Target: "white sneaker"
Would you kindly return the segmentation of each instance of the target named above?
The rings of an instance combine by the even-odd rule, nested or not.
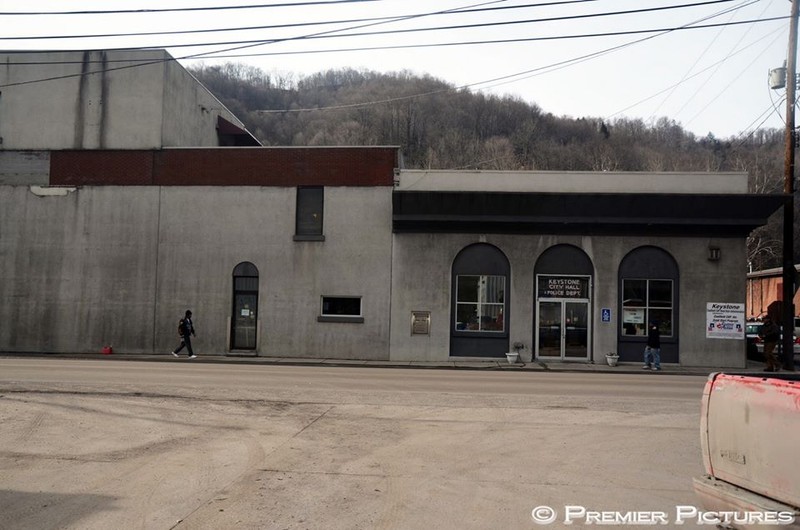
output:
[[[173,351],[169,352],[175,357],[176,357],[176,358],[180,356],[175,352]]]
[[[642,368],[645,370],[650,370],[650,365],[644,365]]]
[[[197,358],[197,355],[193,355],[195,354],[191,355],[188,357],[191,359]]]

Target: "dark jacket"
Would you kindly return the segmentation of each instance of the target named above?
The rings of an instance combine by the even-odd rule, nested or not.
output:
[[[764,323],[759,331],[758,335],[766,342],[777,342],[780,338],[780,329],[774,322],[770,321]]]
[[[190,335],[195,335],[195,331],[193,327],[193,324],[190,317],[184,317],[179,322],[179,329],[181,337],[187,337]]]
[[[654,348],[660,348],[660,332],[657,326],[651,325],[648,332],[647,346]]]

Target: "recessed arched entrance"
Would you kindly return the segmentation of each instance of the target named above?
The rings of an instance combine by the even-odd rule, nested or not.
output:
[[[259,276],[257,267],[249,262],[242,262],[233,269],[233,301],[232,305],[233,311],[231,321],[231,350],[257,350],[257,339]]]
[[[631,251],[621,261],[618,272],[619,298],[618,302],[621,325],[618,331],[618,351],[621,361],[641,361],[647,338],[648,325],[654,324],[658,326],[660,332],[661,352],[661,362],[666,363],[679,363],[679,338],[680,274],[677,262],[669,252],[656,246],[642,246]]]
[[[509,350],[508,341],[509,303],[508,288],[510,284],[510,267],[508,259],[497,247],[482,242],[465,247],[455,258],[452,268],[452,288],[450,356],[482,357],[504,357]]]
[[[534,311],[534,350],[537,358],[580,361],[591,359],[592,313],[592,303],[593,265],[590,259],[582,249],[571,245],[562,244],[549,248],[538,258],[534,271],[535,278]]]

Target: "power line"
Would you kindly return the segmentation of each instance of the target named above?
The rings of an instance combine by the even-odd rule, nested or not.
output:
[[[454,88],[449,87],[444,89],[376,101],[324,107],[294,109],[256,110],[260,113],[287,113],[308,112],[322,110],[338,110],[348,108],[356,108],[400,101],[433,95],[453,90],[460,90],[525,75],[531,78],[529,74],[540,75],[603,55],[656,37],[661,35],[656,35],[589,54],[529,70],[492,79],[459,86]],[[685,81],[693,78],[712,68],[718,64],[728,60],[764,39],[769,35],[757,40],[738,51],[730,54],[720,61],[715,63],[669,87],[630,106],[606,117],[606,121],[625,111],[668,91]],[[678,29],[692,29],[689,27],[683,27]]]
[[[452,46],[457,45],[496,44],[532,41],[621,35],[651,32],[672,31],[677,28],[661,29],[582,35],[574,35],[483,41],[370,47],[278,52],[272,53],[224,55],[219,54],[229,50],[208,52],[177,58],[180,59],[246,57],[355,51],[384,50],[406,48]],[[358,27],[327,31],[309,35],[269,40],[253,40],[210,43],[193,43],[170,46],[149,46],[145,48],[172,48],[229,45],[244,45],[243,48],[296,40],[309,40],[323,38],[335,38],[370,35],[375,35],[413,31],[429,31],[433,29],[452,29],[456,27],[434,28],[423,28],[408,30],[394,30],[356,34],[336,34]],[[472,28],[491,25],[551,21],[578,18],[636,13],[690,7],[729,2],[734,0],[710,0],[705,2],[644,9],[565,17],[556,17],[526,21],[517,21],[464,26]],[[471,6],[442,11],[399,17],[371,24],[367,24],[363,27],[428,16],[466,12]],[[133,49],[128,47],[125,48],[105,48],[108,50]],[[576,3],[574,0],[556,3]],[[516,6],[504,6],[496,9],[503,9]],[[492,4],[500,2],[488,2],[480,5]],[[42,64],[32,62],[19,64]],[[596,0],[577,0],[583,2]],[[57,63],[53,61],[47,64]]]
[[[507,79],[517,77],[533,71],[541,71],[545,74],[544,70],[551,71],[573,65],[607,53],[611,53],[614,51],[636,43],[645,41],[676,30],[685,29],[697,29],[711,27],[723,27],[742,24],[780,20],[788,17],[776,17],[769,19],[763,19],[751,21],[741,21],[734,23],[697,25],[697,22],[710,19],[725,13],[726,11],[708,16],[683,27],[666,29],[656,35],[652,35],[624,45],[615,47],[599,52],[592,53],[579,58],[576,58],[525,72],[513,74],[492,80],[484,81],[462,86],[461,88],[467,88],[492,82],[503,79]],[[395,98],[385,101],[395,101],[403,99],[409,99],[413,97],[421,97],[428,95],[446,91],[445,89],[437,91],[400,98]],[[283,55],[283,53],[274,54],[272,53],[264,54],[247,54],[251,56],[272,55]],[[732,8],[727,11],[734,11],[755,2],[748,4],[743,4],[737,7]],[[376,102],[357,105],[350,105],[347,107],[362,106],[373,104],[384,103],[382,102]],[[395,46],[389,47],[385,46],[381,49],[408,47],[419,47],[417,46]],[[454,43],[426,45],[424,46],[430,46],[453,45]],[[722,61],[732,58],[731,57],[735,54],[731,54]],[[217,54],[215,58],[220,58],[225,57]],[[375,47],[361,49],[376,49]],[[521,79],[517,79],[509,82],[514,82]],[[533,75],[541,75],[539,72]],[[332,51],[330,50],[319,50],[322,51]],[[750,48],[750,44],[745,48]],[[461,43],[464,44],[473,44],[471,43]],[[475,45],[479,42],[473,42]],[[318,110],[316,109],[307,109],[310,110]]]
[[[228,10],[295,7],[303,6],[345,4],[352,3],[380,2],[386,0],[328,0],[324,1],[310,1],[291,3],[261,4],[255,5],[219,6],[180,8],[144,9],[120,10],[94,10],[72,11],[64,11],[4,12],[0,12],[0,16],[75,15],[97,15],[120,14],[145,14],[175,12],[187,12]]]
[[[679,82],[669,86],[658,92],[636,102],[616,112],[609,115],[604,118],[607,120],[656,97],[671,90],[676,86],[684,82],[694,78],[715,67],[719,64],[728,60],[768,37],[768,34],[755,41],[749,45],[728,55],[724,58],[691,75],[686,77]]]
[[[723,33],[726,28],[721,28],[714,37],[708,44],[701,54],[698,55],[690,68],[685,72],[681,81],[683,81],[700,62],[712,46]],[[661,101],[652,112],[647,121],[649,121],[653,119],[660,109],[673,94],[677,88],[677,84]],[[731,10],[729,21],[732,20],[736,13],[735,10]],[[752,26],[746,30],[749,32],[752,28]],[[680,110],[676,113],[679,114]],[[710,80],[710,76],[707,80]]]
[[[735,23],[715,24],[688,26],[673,28],[621,32],[612,32],[604,34],[598,34],[567,36],[561,36],[555,38],[579,38],[601,36],[659,32],[662,34],[683,29],[698,29],[731,25],[761,22],[767,22],[775,20],[780,20],[787,17],[774,17],[776,18],[750,21],[740,21]],[[517,42],[521,40],[539,40],[552,39],[553,37],[545,38],[521,39],[510,39],[490,41],[478,41],[454,43],[445,43],[414,45],[383,47],[374,47],[360,48],[360,50],[419,47],[452,46],[458,45],[481,44],[485,43],[488,44],[510,42]],[[562,62],[561,66],[555,65],[551,65],[535,69],[534,71],[541,71],[547,69],[551,71],[554,67],[563,68],[572,64],[590,59],[605,53],[609,53],[620,46],[574,59]],[[387,102],[413,98],[450,90],[451,88],[445,89],[424,94],[418,94],[401,98],[394,98],[378,102],[373,102],[336,107],[335,108],[355,107],[378,104]],[[218,58],[227,57],[224,55],[219,55],[225,51],[217,51],[183,57],[179,57],[175,60],[196,58],[202,56],[206,56],[210,58]],[[526,74],[532,72],[530,71],[505,76],[491,80],[479,82],[464,86],[459,88],[466,88]],[[309,51],[305,52],[289,52],[271,53],[230,55],[233,56],[245,56],[278,55],[297,53],[315,53],[314,51]],[[174,59],[165,59],[163,60],[153,61],[146,63],[138,63],[127,67],[135,67],[162,62]],[[279,41],[257,41],[257,44],[251,44],[245,47],[251,47]],[[432,15],[437,13],[415,15],[408,18],[413,18]],[[652,35],[635,42],[639,42],[656,37],[659,35]],[[346,50],[321,50],[316,53],[336,51],[348,51]],[[281,39],[284,40],[298,40],[304,38],[314,37],[314,35],[304,37],[300,37],[296,39]],[[468,8],[461,7],[450,11],[457,13],[459,9],[464,10]],[[31,81],[32,82],[43,82],[51,79],[47,79]],[[14,83],[17,84],[29,84],[30,82]],[[323,109],[306,109],[309,110],[325,110]],[[74,77],[74,75],[58,77]],[[284,111],[270,111],[273,112],[286,112]],[[109,70],[120,69],[118,68],[107,69]],[[391,21],[385,21],[380,23],[386,23]],[[99,72],[88,72],[90,74]],[[713,17],[709,16],[706,20]]]
[[[753,136],[770,117],[770,115],[775,109],[775,105],[774,103],[755,118],[751,122],[738,136],[739,142],[731,147],[731,151],[734,152],[743,147],[747,140]],[[778,102],[778,106],[785,101],[785,96]],[[760,118],[761,120],[758,125],[754,125]]]
[[[775,37],[746,67],[741,70],[737,76],[733,79],[721,90],[698,111],[686,121],[686,125],[690,124],[699,116],[730,87],[737,80],[745,73],[747,69],[753,65],[783,34],[781,31]],[[705,84],[705,83],[693,94],[692,99],[696,95]],[[678,114],[685,108],[688,102],[679,109]]]
[[[303,36],[269,40],[257,40],[235,41],[218,43],[186,44],[170,46],[129,47],[119,48],[103,48],[107,50],[118,50],[189,47],[228,45],[236,45],[240,48],[250,48],[280,42],[321,38],[329,38],[333,34],[354,29],[404,20],[447,14],[458,14],[469,11],[478,11],[484,9],[504,9],[516,6],[506,6],[475,9],[474,5],[482,6],[501,3],[507,0],[497,0],[469,6],[464,6],[447,10],[411,15],[406,15],[388,19],[383,19],[379,22],[337,30],[331,30]],[[485,41],[454,43],[443,43],[420,45],[368,47],[333,50],[329,49],[294,52],[288,52],[253,54],[219,55],[232,50],[220,50],[184,56],[176,59],[214,58],[247,57],[304,53],[327,53],[341,51],[358,51],[441,46],[519,42],[519,40],[498,40],[496,41]],[[727,2],[734,0],[709,0],[711,1],[656,9],[670,9]],[[536,6],[590,2],[597,0],[566,0],[549,4],[532,4]],[[14,63],[20,65],[43,64],[61,64],[60,61],[34,62]],[[583,36],[565,36],[560,38],[578,38]],[[344,36],[353,36],[356,34],[345,34]],[[544,40],[548,38],[524,40]],[[649,30],[656,32],[662,30]],[[75,61],[64,61],[68,63]],[[599,34],[594,36],[603,36]],[[26,53],[22,51],[17,53]]]
[[[488,81],[486,82],[493,83],[496,81],[503,81],[482,88],[490,88],[538,76],[565,68],[605,55],[609,54],[628,47],[654,39],[671,32],[666,30],[665,32],[638,39],[602,50],[542,67],[506,76]],[[699,23],[740,9],[756,2],[758,0],[753,0],[749,3],[741,4],[737,6],[727,9],[715,14],[704,17],[683,25],[680,29],[684,29],[699,24]]]
[[[789,17],[783,16],[762,19],[679,27],[599,33],[555,36],[456,42],[442,43],[416,44],[313,50],[256,53],[246,54],[223,54],[228,51],[199,53],[176,58],[172,58],[87,72],[5,84],[0,87],[18,86],[87,75],[134,67],[145,66],[172,60],[182,60],[203,58],[208,59],[286,55],[359,51],[372,51],[398,49],[406,49],[471,45],[495,44],[602,37],[654,33],[662,34],[680,30],[703,29],[732,25],[751,24],[783,20]],[[282,39],[271,41],[246,41],[232,42],[227,44],[250,44],[241,48],[250,47],[284,41],[295,40],[308,37]],[[156,51],[152,48],[110,48],[106,51],[125,51],[136,50],[145,51],[149,50]],[[609,116],[612,117],[656,96],[651,96]],[[23,65],[40,64],[34,62],[18,62],[7,65]],[[62,62],[54,61],[49,64],[62,64]],[[8,53],[33,53],[31,52],[4,52]],[[130,62],[134,60],[114,62]],[[655,95],[661,95],[662,91]]]
[[[411,33],[429,31],[441,31],[482,28],[511,25],[542,23],[644,13],[704,6],[722,3],[728,3],[734,0],[708,0],[703,2],[608,12],[572,15],[534,19],[505,21],[406,29],[321,36],[305,38],[333,38]],[[41,40],[148,36],[161,35],[177,35],[216,32],[247,31],[270,29],[281,29],[310,26],[395,20],[399,17],[375,17],[370,18],[261,26],[157,32],[96,34],[88,35],[58,35],[26,37],[4,37],[0,36],[0,40]],[[475,9],[463,9],[453,12],[439,12],[429,15],[460,14],[502,9],[513,9],[548,6],[553,4],[531,4],[524,6],[510,6]],[[213,43],[193,44],[180,44],[181,47],[232,43]],[[153,47],[175,48],[179,46],[173,45],[158,45]]]
[[[718,72],[722,65],[721,62],[716,69],[698,86],[692,95],[687,98],[683,104],[674,115],[676,119],[690,103],[694,101],[696,97]],[[700,112],[696,114],[686,122],[687,126],[690,123],[726,90],[730,87],[730,82],[726,87],[715,96]],[[749,26],[746,30],[740,37],[731,50],[735,50],[755,26]],[[748,65],[748,67],[770,47],[780,35],[780,33],[773,41],[767,44],[763,51]],[[714,40],[722,34],[725,28],[723,28],[718,33]],[[738,79],[746,70],[745,67],[736,78]],[[766,11],[767,5],[761,13],[762,17]],[[691,67],[694,68],[696,64]]]
[[[164,59],[111,68],[106,68],[89,72],[82,72],[78,74],[66,74],[66,75],[5,84],[0,87],[18,86],[83,76],[125,69],[151,65],[171,61],[177,61],[183,59],[192,59],[206,56],[212,53],[220,53],[258,46],[265,44],[271,44],[271,42],[259,42],[255,44],[249,44],[212,52],[197,53],[176,58],[172,57]],[[408,20],[432,15],[433,13],[421,13],[423,14],[411,15],[390,20]],[[508,0],[491,0],[485,2],[465,7],[470,7],[503,3]],[[358,29],[363,27],[374,26],[388,23],[389,21],[371,23],[344,29]],[[321,35],[342,31],[334,29],[310,35],[308,36]],[[464,8],[447,9],[443,11],[438,11],[434,13],[446,13]],[[135,49],[145,50],[149,48],[129,48],[121,48],[127,50]],[[34,63],[15,63],[18,64],[36,64]],[[105,51],[116,51],[113,48]]]
[[[259,46],[266,44],[270,44],[278,41],[270,41],[264,42],[260,41],[256,43],[238,46],[224,50],[218,50],[215,52],[208,52],[193,54],[182,57],[165,59],[123,66],[73,74],[6,84],[0,87],[18,86],[82,76],[89,75],[111,71],[157,64],[173,60],[189,59],[202,57],[214,53],[221,53]],[[310,37],[365,27],[380,25],[395,21],[415,19],[433,15],[433,14],[454,12],[466,8],[503,3],[508,0],[490,0],[481,3],[429,13],[425,13],[400,17],[388,21],[376,22],[337,30],[335,29],[310,35],[305,37]],[[123,48],[126,50],[131,50],[131,48]]]
[[[508,39],[481,40],[435,43],[412,44],[398,45],[374,46],[351,48],[305,50],[229,55],[218,55],[214,52],[210,52],[203,58],[227,58],[311,54],[362,51],[382,51],[386,50],[460,46],[471,45],[498,44],[590,38],[631,35],[653,33],[665,33],[682,30],[703,29],[713,28],[731,25],[739,25],[786,20],[789,16],[781,16],[764,19],[748,20],[725,23],[698,25],[688,27],[684,26],[667,28],[659,28],[599,33],[577,34],[536,37],[524,37]],[[261,44],[268,44],[287,41],[305,39],[305,37],[295,39],[291,38],[269,41],[262,41]],[[236,44],[253,43],[258,41],[227,42],[218,44]],[[194,48],[200,45],[186,45]]]
[[[0,40],[40,40],[63,39],[103,38],[118,37],[130,37],[185,34],[248,31],[270,29],[282,29],[324,25],[345,24],[392,20],[398,17],[377,17],[353,19],[330,20],[315,22],[306,22],[287,24],[280,24],[261,26],[245,26],[229,28],[210,28],[206,29],[148,32],[118,33],[82,35],[60,35],[17,37],[6,37],[0,36]],[[566,0],[560,2],[474,8],[460,8],[451,12],[440,12],[432,13],[431,16],[436,16],[448,14],[465,14],[505,10],[526,9],[542,7],[550,7],[555,5],[593,2],[601,0]]]

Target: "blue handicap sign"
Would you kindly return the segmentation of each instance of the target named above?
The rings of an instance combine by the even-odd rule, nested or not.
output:
[[[609,308],[602,308],[601,311],[601,318],[602,322],[610,322],[611,320],[611,309]]]

